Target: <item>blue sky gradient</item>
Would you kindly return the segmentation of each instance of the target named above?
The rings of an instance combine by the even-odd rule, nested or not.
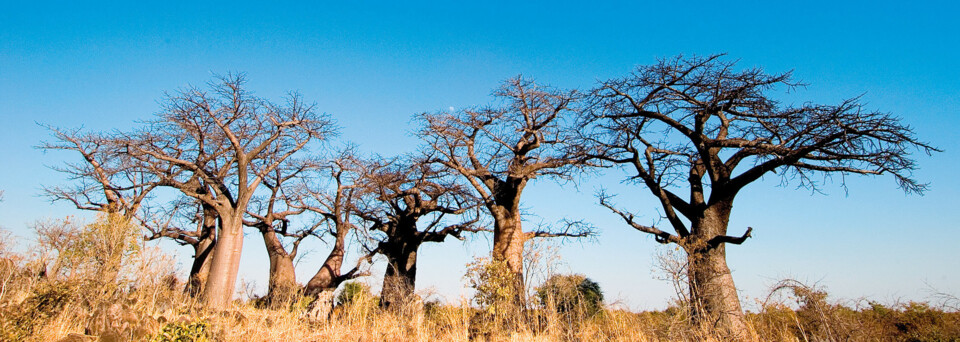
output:
[[[50,136],[38,123],[97,131],[129,129],[158,111],[163,92],[206,83],[215,74],[244,71],[255,94],[274,100],[295,89],[339,122],[342,140],[358,143],[363,151],[392,155],[417,149],[411,118],[415,113],[485,104],[500,81],[520,74],[557,87],[589,89],[599,80],[626,75],[636,66],[654,63],[658,57],[726,52],[743,67],[761,66],[771,73],[793,70],[796,78],[810,85],[794,92],[775,94],[786,103],[835,103],[861,94],[867,109],[892,112],[914,127],[919,137],[946,151],[930,157],[919,155],[918,179],[932,183],[926,196],[904,196],[891,177],[847,177],[848,194],[835,178],[820,196],[770,177],[748,187],[736,202],[730,232],[755,227],[753,240],[728,249],[729,263],[749,309],[751,298],[762,298],[767,286],[784,276],[824,284],[837,299],[924,300],[931,288],[960,296],[960,283],[956,197],[959,193],[956,127],[960,127],[960,33],[954,21],[960,9],[954,2],[815,1],[797,2],[583,2],[539,1],[520,4],[503,1],[461,3],[339,2],[4,2],[0,11],[0,144],[3,148],[0,187],[6,194],[0,205],[0,226],[28,238],[30,222],[38,219],[82,214],[63,203],[51,204],[39,195],[41,186],[66,183],[64,176],[46,168],[77,156],[43,152],[32,147]],[[668,284],[651,276],[655,254],[663,250],[650,237],[630,229],[597,205],[592,193],[601,186],[621,194],[616,201],[649,219],[656,218],[655,204],[642,188],[620,182],[622,174],[610,169],[605,175],[585,178],[576,187],[538,180],[527,191],[524,202],[533,214],[530,224],[576,215],[595,223],[603,232],[596,242],[569,243],[560,248],[565,270],[583,273],[599,282],[609,296],[634,309],[664,308],[672,295]],[[480,237],[466,244],[455,242],[424,248],[418,285],[455,302],[462,294],[463,265],[474,256],[489,253],[489,239]],[[246,244],[242,276],[264,287],[267,268],[258,235],[251,235]],[[298,266],[302,282],[314,271],[326,249],[320,246]],[[186,257],[189,251],[164,245]]]

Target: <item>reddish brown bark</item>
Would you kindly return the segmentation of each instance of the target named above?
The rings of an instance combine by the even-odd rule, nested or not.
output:
[[[267,299],[269,303],[281,303],[292,298],[299,290],[299,286],[296,280],[295,270],[293,259],[296,256],[287,252],[276,232],[271,229],[260,231],[266,248],[270,263]]]
[[[207,205],[202,205],[202,221],[196,243],[191,244],[194,249],[194,258],[186,286],[185,291],[192,296],[199,296],[203,291],[204,285],[208,277],[210,269],[213,251],[216,245],[217,227],[218,221],[216,211]]]
[[[345,252],[345,241],[347,233],[345,228],[342,234],[338,232],[337,239],[333,248],[315,275],[309,280],[304,289],[305,295],[312,296],[326,290],[334,290],[345,280],[341,273]]]

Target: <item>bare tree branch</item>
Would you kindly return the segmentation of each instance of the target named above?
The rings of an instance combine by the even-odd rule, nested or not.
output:
[[[598,153],[587,153],[583,145],[576,144],[575,107],[583,96],[575,91],[563,91],[539,85],[532,81],[519,77],[506,81],[494,93],[500,104],[462,110],[451,113],[425,113],[417,116],[423,127],[420,132],[427,145],[429,161],[440,164],[456,172],[466,180],[480,198],[494,220],[494,257],[505,260],[515,274],[522,274],[522,243],[536,234],[526,234],[521,227],[520,198],[528,182],[541,177],[569,182],[596,161],[592,158]]]
[[[739,237],[726,235],[735,196],[747,185],[771,173],[817,191],[820,184],[810,175],[841,175],[855,174],[868,175],[891,174],[906,193],[922,193],[927,185],[916,181],[911,174],[918,167],[910,155],[917,150],[929,154],[940,150],[916,138],[911,128],[892,115],[863,108],[857,96],[835,105],[804,104],[799,106],[783,105],[768,93],[772,90],[782,88],[791,89],[802,84],[792,81],[790,73],[769,74],[758,68],[736,70],[734,62],[724,61],[721,55],[702,57],[664,59],[653,65],[640,67],[630,76],[602,82],[590,95],[588,104],[582,112],[580,141],[598,160],[627,166],[631,171],[630,180],[640,183],[659,200],[664,215],[674,228],[676,235],[637,222],[634,215],[609,203],[610,196],[600,192],[599,202],[635,229],[654,236],[658,243],[676,243],[687,251],[690,299],[694,318],[703,321],[721,322],[738,335],[746,334],[746,325],[725,257],[725,244],[743,244],[751,235],[752,227]],[[677,188],[689,191],[689,200],[681,199],[675,192]]]

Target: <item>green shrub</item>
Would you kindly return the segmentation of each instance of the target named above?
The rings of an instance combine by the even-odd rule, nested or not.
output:
[[[348,282],[344,284],[336,300],[336,305],[347,305],[355,303],[363,298],[372,298],[373,296],[369,289],[363,283],[355,282]]]
[[[517,310],[516,305],[517,299],[521,298],[520,287],[517,283],[516,275],[508,268],[506,262],[502,261],[479,258],[467,265],[467,272],[465,276],[468,280],[469,286],[475,290],[473,301],[483,310],[490,314],[499,315],[507,314]]]
[[[553,307],[558,313],[577,314],[581,314],[588,317],[600,312],[602,308],[603,294],[599,284],[582,275],[575,274],[573,275],[555,275],[549,278],[544,284],[537,288],[536,292],[541,304],[547,307]]]
[[[201,342],[210,341],[209,332],[209,324],[203,321],[195,321],[193,322],[173,322],[166,324],[156,336],[151,339],[151,342]]]

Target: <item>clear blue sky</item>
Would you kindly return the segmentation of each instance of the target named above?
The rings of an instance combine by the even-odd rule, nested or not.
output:
[[[750,186],[736,202],[731,231],[754,227],[754,239],[728,250],[730,264],[748,307],[776,279],[789,276],[825,285],[839,300],[867,297],[883,301],[928,298],[927,285],[960,296],[960,235],[955,196],[959,193],[956,127],[960,127],[960,31],[953,21],[960,9],[954,2],[844,2],[838,1],[770,2],[576,2],[546,1],[523,4],[496,1],[460,3],[357,2],[349,6],[316,2],[109,2],[7,2],[0,11],[0,188],[7,193],[0,205],[0,225],[20,236],[29,236],[28,224],[37,219],[79,214],[64,203],[52,205],[38,195],[41,184],[56,185],[68,180],[45,167],[75,156],[37,151],[33,146],[49,136],[37,123],[94,130],[128,129],[157,112],[162,93],[209,80],[211,75],[237,71],[248,73],[250,90],[273,100],[289,90],[297,90],[339,121],[343,139],[359,143],[363,150],[393,155],[415,149],[418,141],[409,135],[412,113],[488,103],[491,90],[502,80],[520,74],[560,87],[588,89],[599,79],[621,76],[662,56],[726,52],[745,66],[761,66],[772,72],[791,70],[810,86],[788,97],[795,100],[828,103],[863,94],[867,107],[897,114],[914,127],[920,137],[947,151],[931,157],[919,156],[919,178],[932,184],[926,196],[905,196],[890,177],[848,177],[849,195],[837,185],[826,185],[826,197],[769,179]],[[533,183],[525,196],[525,206],[548,223],[570,214],[582,216],[603,229],[597,243],[571,243],[561,249],[566,268],[598,280],[609,296],[637,309],[665,307],[671,293],[668,284],[652,279],[652,258],[661,248],[651,238],[631,230],[596,205],[592,193],[601,184],[623,194],[618,200],[651,219],[657,215],[654,204],[639,188],[618,184],[620,176],[614,172],[563,190],[550,181]],[[488,241],[482,238],[465,245],[455,242],[423,250],[419,283],[454,301],[459,295],[463,263],[488,252]],[[267,265],[255,261],[264,253],[256,235],[247,240],[242,277],[264,285]],[[320,249],[299,266],[304,282],[326,250]]]

